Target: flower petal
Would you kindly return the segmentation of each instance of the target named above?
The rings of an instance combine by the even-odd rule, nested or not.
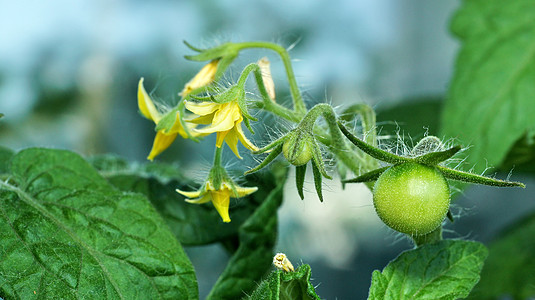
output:
[[[205,193],[207,194],[202,195],[202,197],[195,199],[185,199],[186,202],[194,204],[203,204],[211,201],[212,199],[213,201],[211,194],[209,193]]]
[[[138,101],[138,107],[140,111],[144,117],[153,121],[157,124],[160,121],[161,117],[152,100],[146,91],[143,85],[144,78],[143,77],[139,80],[138,87],[138,95],[137,93]]]
[[[167,134],[162,131],[158,131],[156,134],[151,151],[148,156],[147,159],[152,161],[155,157],[168,148],[176,138],[177,137],[177,133],[173,133]]]
[[[204,127],[195,131],[202,133],[212,133],[216,132],[227,131],[233,128],[236,120],[241,119],[241,112],[238,105],[232,101],[228,103],[220,104],[220,108],[214,113],[214,117],[212,121],[211,125]]]
[[[237,136],[244,146],[248,149],[252,151],[257,151],[259,150],[251,141],[246,138],[240,123],[237,123],[235,126],[234,130],[235,130]]]
[[[202,190],[194,191],[190,192],[179,190],[181,189],[176,189],[176,193],[177,192],[188,198],[197,198],[201,196]]]
[[[186,120],[187,122],[197,124],[205,124],[203,125],[211,124],[213,119],[213,114],[208,114],[210,115],[201,116],[191,119]]]
[[[212,83],[215,78],[215,73],[216,75],[218,65],[220,60],[216,59],[210,62],[203,67],[185,86],[183,90],[179,95],[183,97],[187,96],[190,93],[194,90],[208,85]]]
[[[251,194],[257,191],[259,189],[256,187],[244,187],[236,186],[235,188],[236,194],[232,196],[235,198],[243,197]]]
[[[210,192],[210,193],[212,197],[212,202],[214,206],[222,218],[224,220],[222,221],[227,223],[231,221],[229,214],[230,191],[227,189],[222,189],[220,190],[214,191]]]
[[[198,115],[205,116],[203,115],[208,115],[214,112],[219,109],[220,105],[221,104],[205,101],[207,102],[199,102],[187,101],[186,99],[185,103],[185,107],[190,111]]]
[[[217,132],[216,142],[216,146],[220,149],[226,137],[229,132],[230,131],[226,131],[222,132]]]
[[[238,151],[237,145],[238,143],[238,136],[236,135],[236,131],[237,130],[233,129],[229,131],[225,138],[225,141],[229,147],[233,152],[239,159],[242,159]]]

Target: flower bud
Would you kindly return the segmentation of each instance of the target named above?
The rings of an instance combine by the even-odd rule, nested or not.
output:
[[[294,131],[289,133],[286,140],[283,145],[282,152],[286,159],[292,164],[296,166],[300,166],[305,164],[312,159],[313,155],[313,150],[314,144],[313,137],[308,133],[301,131]]]
[[[271,100],[275,102],[275,88],[273,79],[271,74],[270,63],[266,56],[262,58],[257,63],[260,68],[262,76],[262,80],[266,89],[267,92]]]
[[[203,67],[185,86],[183,90],[178,94],[181,96],[186,96],[196,89],[204,87],[210,84],[214,81],[216,73],[218,69],[220,59],[214,59]]]

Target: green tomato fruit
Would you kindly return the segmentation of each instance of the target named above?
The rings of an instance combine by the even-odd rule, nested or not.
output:
[[[382,173],[376,182],[373,189],[373,201],[377,214],[386,225],[397,231],[413,236],[418,236],[427,234],[439,227],[444,219],[449,209],[450,201],[450,189],[445,177],[434,167],[411,162],[393,166]]]

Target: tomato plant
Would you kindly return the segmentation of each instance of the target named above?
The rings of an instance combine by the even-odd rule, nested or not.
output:
[[[531,25],[535,11],[534,0],[512,0],[505,6],[498,0],[465,0],[452,22],[452,31],[462,42],[449,91],[435,111],[396,108],[397,113],[413,121],[417,132],[411,136],[425,136],[413,147],[381,126],[371,105],[360,103],[336,106],[328,102],[311,101],[300,87],[288,48],[268,41],[226,42],[203,48],[186,43],[188,60],[202,64],[196,74],[183,73],[190,78],[172,91],[169,101],[159,99],[158,79],[135,68],[128,71],[137,78],[130,81],[130,116],[135,108],[134,86],[137,80],[137,108],[147,123],[131,126],[121,118],[115,118],[132,130],[152,124],[151,142],[144,145],[149,162],[131,162],[117,156],[105,155],[83,157],[71,151],[37,148],[14,150],[0,146],[0,299],[199,299],[198,281],[211,288],[207,299],[320,299],[312,282],[308,256],[298,257],[278,241],[279,215],[288,174],[295,174],[296,193],[304,200],[306,171],[311,170],[315,192],[322,203],[326,184],[357,184],[372,191],[373,197],[358,199],[373,202],[378,219],[372,211],[370,220],[377,220],[381,228],[406,241],[407,249],[379,271],[372,271],[369,299],[457,299],[469,296],[490,299],[506,294],[516,299],[535,296],[533,278],[535,217],[529,216],[488,248],[481,242],[449,238],[442,225],[455,221],[450,209],[455,182],[502,187],[525,187],[524,183],[484,176],[486,163],[506,171],[535,169],[534,115],[535,27]],[[95,71],[99,68],[114,69],[103,52],[86,61],[79,76],[73,76],[84,85],[69,101],[49,102],[63,105],[85,98],[86,102],[76,115],[94,114],[82,124],[98,124],[108,105],[102,105],[105,91],[116,83]],[[186,252],[183,247],[220,246],[229,259],[214,285],[209,285],[195,264],[195,258],[211,261],[197,251]],[[195,151],[183,151],[187,157],[172,158],[191,163],[182,165],[162,162],[160,155],[176,141],[196,146],[199,153],[212,152],[212,163],[199,164]],[[325,209],[325,224],[316,215],[307,221],[321,227],[342,219]],[[40,137],[44,116],[61,110],[51,109],[41,116],[36,106],[37,125],[25,130]],[[98,125],[87,146],[115,135],[101,133]],[[323,249],[351,252],[350,242],[339,248],[323,242]],[[280,81],[271,77],[270,59],[278,64]],[[76,130],[82,128],[71,116],[61,123]],[[12,136],[22,135],[18,123],[11,123]],[[323,53],[327,58],[345,58],[334,50]],[[53,68],[42,73],[64,80]],[[348,225],[353,238],[363,232]],[[248,62],[242,53],[248,52],[256,57]],[[305,248],[303,240],[294,241],[295,247]],[[146,46],[152,41],[133,35]],[[11,76],[6,76],[2,84],[11,84]],[[358,218],[347,209],[351,222]],[[384,121],[395,123],[398,119],[387,117]],[[314,231],[314,241],[324,242]],[[104,52],[111,47],[92,47]],[[356,70],[348,63],[345,72]],[[120,137],[129,140],[138,133]],[[14,112],[6,112],[2,123]]]

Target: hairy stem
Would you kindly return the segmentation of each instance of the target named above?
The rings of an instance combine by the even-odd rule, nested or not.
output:
[[[222,147],[216,147],[214,155],[213,166],[221,166],[221,160],[222,154],[223,144]]]
[[[286,49],[277,44],[266,42],[246,42],[237,44],[241,49],[252,48],[263,48],[272,50],[276,52],[281,58],[284,65],[290,88],[291,95],[293,100],[294,109],[298,114],[303,115],[306,113],[306,107],[299,89],[297,83],[294,72],[292,66],[289,54]]]
[[[432,243],[438,241],[442,240],[442,226],[439,226],[438,228],[431,232],[427,234],[418,236],[412,236],[412,238],[416,246],[419,247],[423,245]]]

